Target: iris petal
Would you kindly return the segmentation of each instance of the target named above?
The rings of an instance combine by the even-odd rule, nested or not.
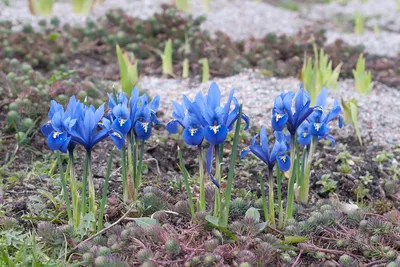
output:
[[[177,120],[173,120],[169,122],[166,125],[166,129],[169,133],[174,134],[178,133],[179,128],[179,124]]]
[[[327,88],[324,87],[320,92],[317,97],[316,101],[316,105],[321,107],[323,108],[325,107],[328,94],[328,92]]]
[[[276,158],[276,160],[278,164],[279,169],[284,172],[288,171],[290,168],[291,162],[289,156],[288,156],[285,154],[281,155],[278,155]]]
[[[218,107],[220,106],[220,101],[221,95],[220,90],[217,84],[218,83],[213,82],[210,86],[208,91],[207,100],[207,104],[214,110]]]
[[[55,130],[53,128],[51,122],[52,121],[48,121],[48,122],[44,124],[41,128],[41,132],[46,136],[50,135],[51,132]]]
[[[131,120],[129,119],[118,118],[114,120],[111,127],[116,130],[117,130],[123,134],[124,135],[125,135],[130,131],[131,127]]]
[[[136,121],[134,129],[136,134],[141,140],[146,140],[150,138],[152,132],[152,128],[150,124],[147,122]]]
[[[314,123],[310,125],[310,134],[314,136],[325,137],[329,132],[329,127],[324,123]]]
[[[275,113],[272,118],[271,122],[272,126],[275,131],[282,131],[284,128],[288,120],[288,115],[286,114],[279,113]]]
[[[265,163],[268,164],[269,160],[268,159],[268,152],[264,151],[260,145],[254,144],[255,145],[250,145],[249,148],[254,155],[260,159]]]
[[[204,135],[206,139],[210,144],[215,145],[222,144],[225,140],[227,136],[228,132],[228,128],[224,125],[216,125],[212,126],[209,126],[205,127],[204,131]]]
[[[49,134],[47,139],[47,143],[50,149],[54,150],[58,150],[66,154],[68,145],[71,139],[72,138],[68,137],[66,132],[58,132],[54,131]]]
[[[183,139],[186,144],[194,146],[196,145],[200,145],[202,142],[204,137],[203,128],[195,126],[191,126],[193,127],[186,127],[183,132],[182,135]]]
[[[297,140],[300,145],[305,146],[310,145],[312,140],[312,135],[306,132],[302,132],[304,133],[299,134]]]
[[[124,137],[122,133],[120,131],[116,130],[111,130],[109,133],[109,135],[116,146],[117,148],[121,150],[124,146]]]
[[[265,127],[262,127],[260,131],[260,144],[263,150],[267,152],[269,152],[269,143],[267,135],[267,132]]]

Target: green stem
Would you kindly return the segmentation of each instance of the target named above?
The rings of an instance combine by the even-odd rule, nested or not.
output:
[[[110,156],[108,162],[106,173],[103,189],[102,197],[101,201],[99,218],[98,229],[97,231],[99,231],[103,229],[103,223],[104,211],[107,197],[108,189],[109,182],[112,164],[113,153],[114,151],[113,149],[110,154]]]
[[[93,213],[93,214],[96,218],[96,213],[97,209],[95,201],[96,201],[95,196],[95,191],[93,179],[92,166],[92,161],[91,154],[89,151],[88,175],[88,190],[89,196],[88,194],[89,200],[89,212]]]
[[[282,228],[283,226],[284,217],[282,196],[282,173],[279,169],[278,167],[276,168],[277,172],[277,192],[278,208],[278,212],[279,216],[278,223],[279,228]]]
[[[137,141],[134,136],[132,136],[132,140],[134,140],[131,145],[132,145],[133,157],[133,162],[132,160],[133,168],[133,174],[132,178],[133,182],[133,198],[131,199],[136,199],[135,193],[137,186],[137,169],[138,165],[137,158],[137,153],[138,149],[137,146]]]
[[[178,148],[178,157],[180,162],[180,166],[184,178],[185,186],[187,193],[188,199],[192,217],[193,218],[195,214],[195,212],[193,200],[189,183],[189,174],[186,168],[182,157],[182,153],[179,147]]]
[[[205,211],[206,209],[205,190],[204,171],[204,162],[203,151],[201,145],[199,145],[198,148],[198,154],[199,170],[200,184],[199,207],[199,211]]]
[[[287,219],[292,218],[293,214],[294,196],[294,180],[295,176],[293,170],[297,160],[295,156],[296,154],[295,147],[296,137],[297,136],[293,135],[291,136],[290,153],[291,165],[289,171],[288,191],[287,200],[286,210],[285,219],[285,225],[287,221]]]
[[[134,191],[135,185],[136,165],[136,154],[134,153],[135,149],[134,145],[135,141],[134,134],[130,133],[129,137],[128,150],[128,165],[129,175],[127,175],[127,199],[129,200],[133,200]]]
[[[144,151],[144,147],[145,141],[143,140],[142,139],[141,143],[139,155],[139,160],[137,169],[136,173],[135,188],[134,201],[136,201],[138,199],[139,189],[141,185],[142,177],[142,167]]]
[[[59,151],[56,151],[57,159],[59,168],[61,185],[62,185],[63,194],[65,203],[66,203],[66,207],[68,216],[68,219],[70,220],[72,219],[72,215],[71,211],[70,202],[67,190],[66,183],[64,175],[64,172],[62,164],[61,156]]]
[[[81,213],[80,215],[79,200],[79,195],[76,177],[75,174],[74,161],[73,154],[73,150],[69,151],[70,179],[71,190],[72,204],[72,209],[73,223],[75,228],[79,227],[80,223],[80,219]]]
[[[301,188],[300,189],[300,199],[299,197],[300,202],[304,203],[304,204],[308,203],[309,196],[310,178],[310,174],[313,157],[313,155],[315,151],[317,140],[318,142],[317,137],[313,137],[313,139],[310,145],[309,151],[307,159],[305,166],[305,168],[302,172],[304,179],[303,187]]]
[[[127,174],[126,157],[126,150],[125,145],[121,150],[121,155],[122,173],[122,178],[123,196],[123,201],[126,202],[127,202],[128,198],[128,193],[127,188],[128,190],[127,179]]]
[[[220,154],[219,145],[215,145],[214,147],[215,151],[216,169],[215,176],[215,178],[219,185],[221,185],[221,177]],[[215,194],[214,214],[215,217],[219,216],[220,212],[221,198],[221,194],[219,189],[217,188],[216,187]]]
[[[224,209],[223,226],[227,228],[229,215],[232,189],[234,175],[235,165],[237,155],[239,139],[240,130],[242,114],[243,105],[241,104],[240,103],[239,109],[238,120],[237,118],[232,149],[232,153],[230,159],[230,163],[228,172],[227,185],[224,196],[225,202]]]
[[[265,222],[268,222],[268,207],[266,198],[265,189],[263,178],[260,172],[259,174],[259,178],[261,193],[262,197],[262,201],[264,214],[264,218]]]
[[[87,150],[86,155],[84,168],[84,172],[82,182],[82,198],[81,207],[82,217],[85,216],[86,212],[86,198],[87,184],[89,164],[90,152],[88,151]]]
[[[269,221],[270,225],[275,226],[275,218],[274,199],[274,187],[273,174],[272,169],[269,169],[268,174],[269,192]]]

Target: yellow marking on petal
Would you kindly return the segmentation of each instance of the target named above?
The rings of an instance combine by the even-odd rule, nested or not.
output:
[[[121,133],[120,135],[118,132],[114,132],[111,134],[119,138],[120,139],[122,139]]]
[[[303,135],[304,138],[307,137],[307,133],[304,132]]]
[[[191,136],[194,136],[196,133],[198,129],[196,128],[191,128],[190,130]]]
[[[53,136],[54,139],[58,137],[61,133],[59,132],[55,132],[54,131]]]
[[[284,116],[278,113],[276,116],[276,122],[280,121],[278,120],[280,119]]]
[[[149,123],[146,122],[142,123],[142,126],[145,132],[147,133],[148,129],[148,124]]]
[[[49,120],[48,119],[47,124],[51,124],[51,122],[53,121]]]
[[[285,156],[281,156],[280,159],[285,163],[286,163],[286,159],[287,160]]]
[[[122,125],[127,121],[124,119],[120,119],[120,127],[124,126]]]
[[[320,130],[321,126],[321,124],[320,123],[316,123],[315,122],[314,127],[317,132]]]
[[[98,125],[104,125],[103,122],[99,121],[101,122],[98,122]]]

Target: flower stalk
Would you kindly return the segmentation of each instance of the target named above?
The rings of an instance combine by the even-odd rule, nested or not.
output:
[[[101,202],[100,206],[99,219],[97,231],[101,231],[103,229],[103,225],[104,211],[107,198],[108,188],[110,177],[114,150],[115,149],[111,150],[108,162],[105,179],[103,187],[103,190]]]
[[[62,187],[63,195],[67,211],[69,221],[70,220],[72,220],[72,216],[70,202],[67,189],[66,184],[63,167],[62,164],[61,156],[59,151],[56,151],[57,159],[59,168],[60,178],[61,183]]]

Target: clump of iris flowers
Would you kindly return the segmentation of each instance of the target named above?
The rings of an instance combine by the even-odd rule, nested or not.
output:
[[[332,110],[326,114],[323,112],[327,97],[327,89],[323,88],[318,96],[316,106],[310,107],[311,99],[300,83],[300,88],[297,94],[293,92],[283,93],[276,97],[272,113],[271,125],[274,130],[286,132],[290,135],[290,156],[291,164],[288,173],[289,178],[288,185],[288,199],[286,209],[285,220],[292,217],[295,194],[298,201],[304,203],[308,203],[309,185],[309,179],[312,157],[315,147],[316,142],[321,139],[326,138],[332,141],[332,145],[334,145],[334,139],[330,134],[330,127],[328,124],[333,120],[338,119],[340,128],[343,120],[339,115],[341,111],[340,104],[336,101]],[[300,145],[305,146],[304,151],[301,151]]]
[[[75,96],[71,97],[66,109],[55,101],[51,101],[48,116],[48,120],[41,128],[43,134],[47,136],[47,143],[50,149],[57,151],[60,169],[62,173],[62,165],[59,153],[69,153],[70,159],[68,164],[70,172],[70,182],[72,201],[72,212],[69,203],[69,199],[66,187],[66,182],[61,174],[64,196],[67,207],[68,215],[74,226],[78,229],[82,217],[88,214],[94,219],[97,214],[97,210],[92,170],[92,151],[94,146],[109,138],[113,141],[116,147],[120,150],[122,155],[124,198],[133,200],[137,198],[139,187],[141,183],[141,171],[145,140],[149,139],[152,133],[152,127],[160,123],[155,115],[159,105],[159,97],[157,96],[149,103],[147,95],[139,96],[138,88],[134,87],[129,102],[124,93],[109,95],[108,112],[104,111],[104,104],[97,108],[91,105],[89,106],[76,100]],[[82,182],[81,198],[78,191],[79,187],[75,175],[73,161],[73,153],[76,145],[81,145],[86,151],[86,157]],[[129,178],[127,174],[126,161],[126,148],[128,152],[128,158]],[[100,214],[104,214],[105,201],[102,201]],[[108,168],[108,172],[111,165],[112,153],[111,152]],[[137,142],[141,142],[141,148],[139,153]],[[88,191],[88,203],[86,203],[86,191]],[[102,227],[102,219],[98,227]],[[103,199],[107,193],[103,192]]]
[[[137,200],[142,177],[141,173],[144,150],[144,143],[151,137],[153,126],[163,124],[156,118],[156,112],[159,106],[160,98],[157,94],[150,103],[146,94],[139,96],[139,90],[136,85],[132,90],[129,100],[122,91],[117,95],[115,91],[109,95],[108,108],[109,110],[107,115],[102,122],[105,128],[110,127],[119,131],[127,138],[127,144],[121,148],[122,170],[123,199],[125,202],[129,200]]]
[[[332,146],[335,146],[335,140],[330,134],[330,123],[336,119],[338,122],[338,127],[342,129],[343,119],[340,115],[342,111],[339,102],[335,99],[332,110],[324,112],[328,95],[328,90],[324,87],[317,97],[316,106],[313,113],[303,122],[297,130],[297,142],[304,147],[304,154],[302,164],[304,167],[304,172],[300,174],[301,179],[298,180],[297,186],[299,189],[297,200],[303,203],[307,203],[309,196],[309,185],[311,166],[313,155],[318,141],[325,138],[331,141]]]
[[[202,144],[206,141],[210,145],[207,152],[206,161],[206,168],[212,181],[217,188],[215,195],[214,212],[214,216],[225,216],[227,221],[226,211],[229,210],[230,198],[230,192],[224,196],[224,207],[221,203],[221,193],[219,189],[221,181],[221,163],[222,154],[220,154],[229,131],[231,131],[236,121],[239,125],[242,118],[246,123],[245,131],[249,126],[249,120],[247,116],[242,114],[240,106],[237,100],[234,96],[234,90],[231,90],[227,102],[221,106],[221,93],[217,84],[214,81],[209,88],[208,93],[204,96],[200,91],[196,96],[193,102],[183,95],[183,105],[173,101],[173,111],[172,115],[174,119],[165,126],[170,133],[178,133],[179,126],[183,127],[182,136],[185,143],[191,146],[197,146],[199,151],[200,193],[199,210],[205,210],[206,206],[204,192],[204,156],[202,150]],[[212,164],[215,158],[215,178],[212,174]],[[224,217],[221,221],[225,221]]]

